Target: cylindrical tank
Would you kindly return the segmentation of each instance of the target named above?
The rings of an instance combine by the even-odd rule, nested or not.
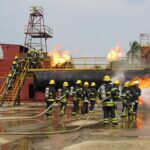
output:
[[[113,77],[117,74],[115,73],[119,74],[119,72],[118,71],[106,70],[54,70],[50,71],[44,71],[34,72],[34,80],[35,90],[38,91],[42,91],[44,92],[46,86],[47,88],[50,79],[54,79],[56,82],[56,88],[60,88],[61,87],[63,82],[66,81],[70,82],[69,83],[69,86],[74,86],[76,80],[80,79],[81,80],[84,82],[85,81],[92,82],[92,81],[96,82],[97,86],[99,86],[102,82],[103,76],[105,75],[109,75],[112,77]],[[130,80],[134,78],[135,77],[143,77],[147,76],[150,77],[150,70],[143,70],[133,71],[129,70],[131,71],[124,71],[120,72],[120,74],[124,74],[125,80]]]

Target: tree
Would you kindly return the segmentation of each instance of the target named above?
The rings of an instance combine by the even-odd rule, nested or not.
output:
[[[136,41],[132,41],[134,42],[130,43],[130,49],[127,53],[126,56],[127,56],[127,60],[130,61],[131,64],[135,64],[139,62],[140,56],[140,44]]]

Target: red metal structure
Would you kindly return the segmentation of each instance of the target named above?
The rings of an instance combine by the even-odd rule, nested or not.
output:
[[[52,29],[45,25],[44,22],[44,15],[43,8],[38,6],[33,6],[35,7],[31,7],[29,21],[27,26],[25,26],[25,32],[26,36],[25,38],[25,42],[24,46],[30,49],[42,49],[42,50],[47,52],[47,40],[48,38],[52,38],[53,37],[52,34]]]
[[[145,61],[145,65],[146,64],[148,68],[150,64],[150,33],[145,33],[147,34],[141,34],[140,37],[140,41],[141,51],[141,55],[142,59],[146,60]]]

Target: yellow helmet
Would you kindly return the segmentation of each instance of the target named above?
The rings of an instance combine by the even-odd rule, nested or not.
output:
[[[113,84],[119,85],[120,83],[120,81],[118,80],[114,80]]]
[[[55,79],[54,81],[53,79],[49,81],[50,86],[51,85],[55,84]]]
[[[95,85],[96,87],[96,83],[94,82],[92,82],[90,86],[94,87]]]
[[[9,72],[8,77],[12,77],[12,74],[10,73]]]
[[[68,82],[66,81],[64,82],[63,83],[64,88],[65,87],[69,86]]]
[[[81,80],[77,80],[76,83],[77,84],[81,84],[83,82]]]
[[[16,60],[15,62],[14,60],[12,64],[17,64]]]
[[[14,59],[18,59],[18,56],[15,56]]]
[[[130,86],[131,86],[135,85],[135,81],[131,81]]]
[[[109,75],[105,75],[103,79],[103,81],[110,81],[110,76]]]
[[[129,87],[130,85],[130,81],[126,81],[124,84],[124,87]]]
[[[84,83],[84,87],[88,87],[89,85],[89,84],[86,80]]]

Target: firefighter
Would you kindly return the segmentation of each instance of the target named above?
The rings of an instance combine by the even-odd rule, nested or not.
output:
[[[137,79],[134,84],[134,85],[136,92],[136,99],[135,97],[136,101],[135,99],[135,104],[133,108],[133,111],[134,115],[137,115],[138,103],[139,96],[141,96],[141,89],[139,87],[139,81]]]
[[[14,61],[18,62],[19,60],[17,54],[14,58]]]
[[[114,80],[112,89],[111,90],[111,95],[112,101],[114,104],[114,106],[112,106],[112,115],[111,113],[112,117],[111,115],[112,123],[112,124],[117,125],[118,123],[118,119],[117,108],[116,101],[117,103],[120,99],[120,92],[119,88],[120,82],[119,80]]]
[[[12,63],[11,69],[12,73],[13,78],[12,76],[14,82],[14,80],[15,80],[17,75],[19,72],[19,68],[18,61],[14,60]]]
[[[88,112],[89,98],[90,91],[89,88],[89,84],[86,80],[83,85],[82,99],[83,101],[82,114],[87,114]]]
[[[129,110],[130,98],[130,81],[125,81],[127,82],[124,82],[123,88],[121,92],[122,96],[121,95],[122,99],[122,118],[124,118],[128,117]]]
[[[47,103],[46,108],[47,109],[48,107],[49,109],[46,113],[46,115],[47,117],[52,116],[53,107],[49,108],[50,106],[52,106],[56,99],[56,93],[55,84],[55,80],[51,79],[49,82],[49,86],[45,89],[45,91],[46,105]]]
[[[28,50],[27,55],[25,59],[31,61],[33,57],[33,51],[32,50]]]
[[[100,86],[98,90],[99,96],[100,100],[101,99],[103,111],[104,119],[104,125],[105,125],[109,124],[109,118],[111,118],[112,119],[114,124],[117,124],[117,120],[115,112],[115,104],[112,100],[111,95],[111,91],[113,87],[112,83],[111,82],[110,76],[109,75],[105,75],[103,78],[103,82],[101,86]]]
[[[76,85],[74,89],[73,90],[72,96],[73,102],[72,116],[73,115],[77,115],[78,112],[79,114],[79,102],[81,101],[82,93],[82,81],[81,80],[77,80],[76,83]]]
[[[68,101],[69,95],[70,91],[69,93],[69,87],[68,89],[69,83],[66,81],[64,81],[63,84],[63,86],[60,92],[60,108],[61,110],[60,115],[65,115],[66,111],[66,106]]]
[[[137,92],[135,86],[135,81],[131,81],[130,86],[130,101],[131,99],[129,106],[130,106],[129,113],[129,119],[133,119],[132,118],[134,114],[133,110],[135,105],[135,103],[137,99]]]
[[[114,80],[113,85],[113,87],[111,91],[111,95],[114,101],[119,101],[120,96],[120,92],[119,88],[120,82],[119,80]]]
[[[96,83],[94,82],[92,82],[90,86],[90,92],[89,96],[90,104],[89,113],[93,113],[94,111],[95,104],[97,95]]]
[[[6,78],[6,95],[11,88],[12,88],[12,74],[10,72]]]

